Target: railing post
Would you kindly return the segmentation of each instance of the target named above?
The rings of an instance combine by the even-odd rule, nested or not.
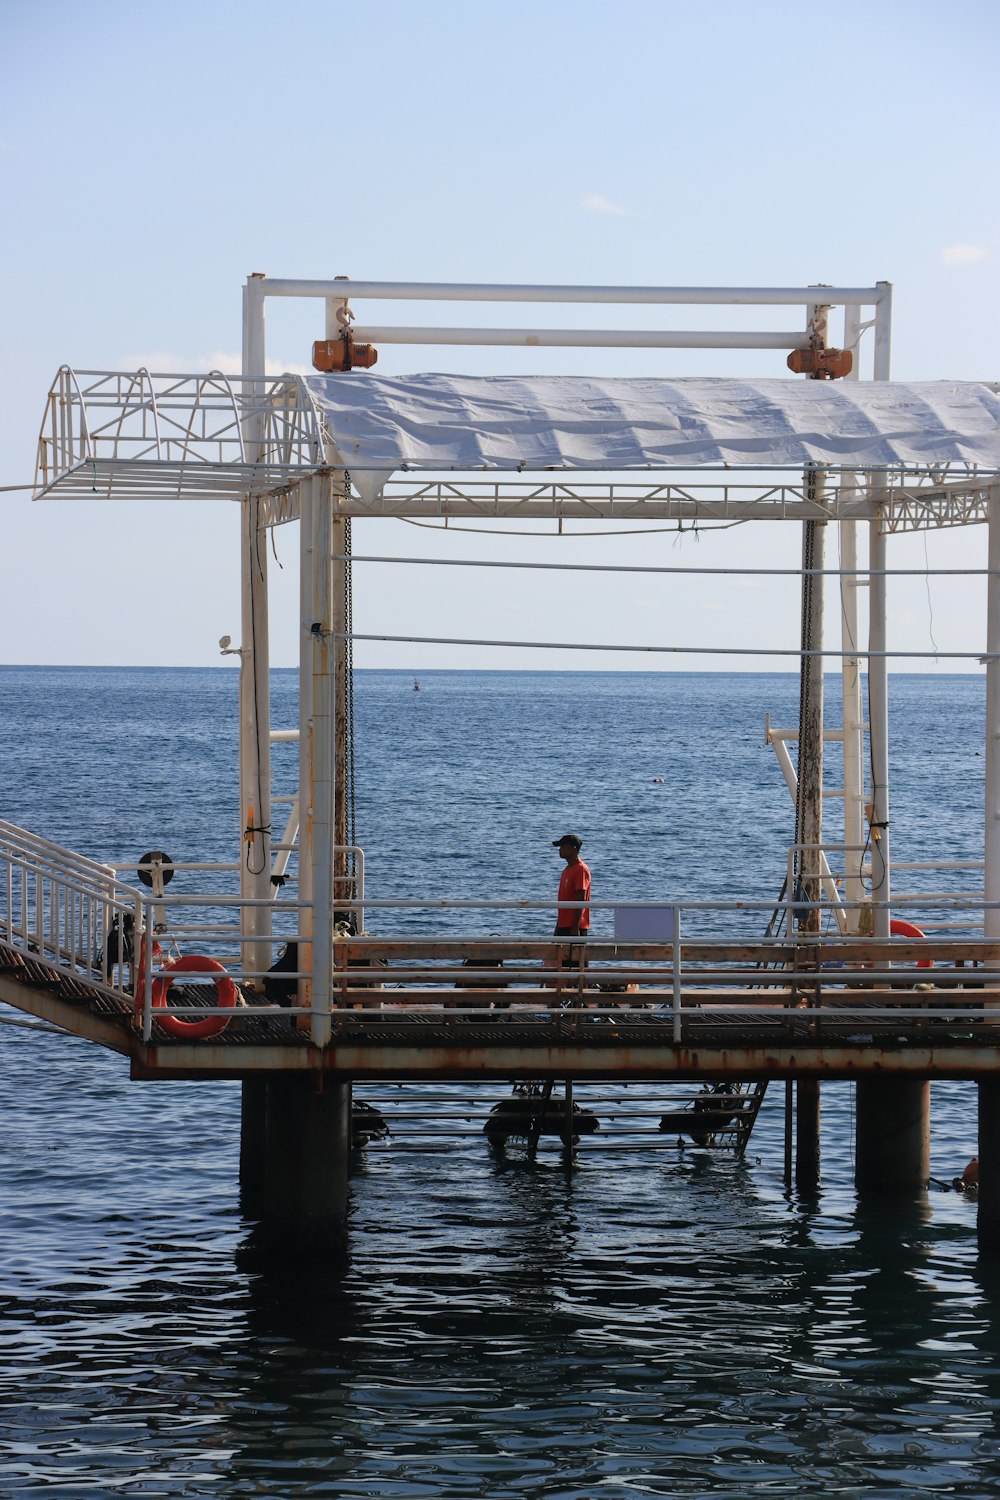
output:
[[[141,928],[144,959],[143,970],[144,980],[142,1002],[142,1030],[143,1040],[148,1043],[151,1038],[152,1022],[152,987],[153,935],[152,908],[150,903],[144,901],[140,903],[139,918],[143,924]]]
[[[673,910],[673,922],[674,928],[672,952],[672,993],[673,1015],[673,1040],[675,1045],[679,1045],[682,1038],[682,999],[681,976],[681,942],[680,909],[676,907]]]

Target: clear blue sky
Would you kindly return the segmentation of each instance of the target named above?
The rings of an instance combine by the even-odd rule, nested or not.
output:
[[[386,279],[725,285],[895,282],[894,376],[999,378],[996,84],[1000,12],[995,0],[897,0],[675,4],[668,0],[302,2],[284,9],[252,0],[184,0],[157,8],[105,1],[7,0],[0,9],[0,168],[3,174],[0,484],[30,482],[43,399],[58,366],[203,369],[239,353],[241,286],[247,274]],[[223,631],[239,637],[236,508],[32,503],[6,493],[0,565],[0,661],[210,664]],[[562,640],[565,598],[582,588],[591,640],[796,644],[798,607],[795,586],[610,580],[583,585],[551,575],[357,568],[358,629]],[[367,523],[356,530],[357,551],[517,557],[555,561],[647,557],[699,563],[798,558],[797,528],[764,526],[690,539],[544,541],[435,535],[396,523]],[[984,590],[940,581],[892,586],[890,639],[913,648],[980,649]],[[477,353],[387,349],[378,368],[569,371],[593,368],[590,357],[566,351]],[[650,659],[375,647],[358,648],[362,665],[651,666]],[[779,374],[779,355],[695,357],[666,352],[608,355],[606,373]],[[296,649],[294,528],[278,532],[273,611],[275,663],[292,664]],[[909,566],[983,563],[984,527],[894,543],[891,560]],[[278,366],[306,365],[319,308],[284,306],[269,312],[270,355]]]

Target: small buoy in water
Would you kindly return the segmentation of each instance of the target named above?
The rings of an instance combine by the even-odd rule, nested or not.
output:
[[[955,1188],[971,1197],[978,1197],[979,1175],[979,1161],[978,1156],[973,1156],[964,1169],[961,1177],[953,1179],[953,1184]]]
[[[660,784],[664,783],[665,778],[661,777],[654,777],[653,780],[654,784]]]

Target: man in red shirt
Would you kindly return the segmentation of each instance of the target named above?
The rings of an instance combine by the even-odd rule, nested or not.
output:
[[[569,833],[552,842],[567,865],[560,877],[558,896],[559,901],[585,902],[589,900],[591,887],[591,872],[579,853],[583,841],[575,834]],[[565,908],[559,906],[555,936],[572,937],[585,937],[589,934],[590,920],[589,907]]]

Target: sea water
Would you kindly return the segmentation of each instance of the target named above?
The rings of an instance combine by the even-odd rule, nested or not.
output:
[[[606,1150],[585,1139],[572,1165],[547,1141],[535,1159],[490,1153],[480,1127],[504,1085],[465,1086],[458,1106],[435,1093],[440,1129],[427,1143],[399,1131],[357,1158],[350,1189],[350,1254],[342,1265],[264,1254],[238,1200],[239,1085],[218,1083],[129,1083],[126,1060],[63,1036],[0,1025],[0,1495],[127,1496],[559,1497],[996,1494],[1000,1489],[1000,1284],[976,1254],[975,1207],[946,1186],[976,1147],[975,1092],[968,1084],[933,1085],[932,1190],[918,1202],[859,1202],[853,1190],[851,1085],[823,1086],[822,1187],[813,1198],[786,1191],[782,1178],[782,1088],[769,1091],[744,1161],[654,1138]],[[357,826],[371,896],[546,897],[561,868],[551,840],[570,829],[582,835],[597,897],[699,901],[777,898],[793,833],[792,805],[763,727],[795,723],[798,682],[788,675],[419,673],[359,672],[356,691]],[[239,836],[233,672],[0,668],[1,816],[92,856],[127,864],[152,847],[184,860],[232,860]],[[938,674],[891,680],[893,853],[901,860],[956,859],[981,853],[983,680]],[[470,912],[372,909],[368,925],[383,932],[478,931],[486,919]],[[656,1098],[651,1086],[578,1090],[610,1128],[619,1100]],[[294,674],[274,673],[274,724],[296,723]],[[492,913],[491,931],[548,930],[551,913]],[[295,748],[275,747],[276,791],[295,788]],[[915,873],[906,888],[951,889],[979,878]]]

